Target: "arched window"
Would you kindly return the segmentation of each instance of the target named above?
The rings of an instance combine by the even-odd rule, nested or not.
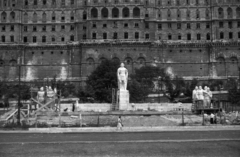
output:
[[[223,17],[224,19],[224,13],[223,8],[219,8],[218,11],[218,18],[222,19]]]
[[[236,10],[236,17],[239,18],[240,18],[240,10],[239,6]],[[239,2],[240,2],[240,1],[239,0]]]
[[[97,18],[98,16],[98,10],[96,8],[92,8],[91,11],[91,17],[93,18]]]
[[[146,61],[144,57],[139,57],[137,60],[138,64],[143,65],[145,65]]]
[[[107,60],[105,57],[101,57],[99,60],[99,62],[100,64]]]
[[[45,12],[42,14],[42,22],[45,23],[47,22],[47,16]]]
[[[226,63],[225,62],[225,61],[224,57],[219,57],[215,60],[220,64]]]
[[[91,57],[90,57],[86,60],[88,65],[94,65],[95,63],[93,58]]]
[[[85,10],[83,13],[83,20],[86,20],[87,18],[87,12]]]
[[[199,19],[200,17],[200,12],[197,8],[196,13],[196,19]]]
[[[102,16],[103,18],[107,18],[108,16],[108,10],[105,6],[101,11]]]
[[[114,18],[118,18],[119,16],[119,9],[115,7],[115,8],[112,9],[112,17]]]
[[[131,65],[133,62],[132,58],[128,57],[124,59],[126,60],[124,61],[126,65]]]
[[[160,7],[162,4],[162,0],[158,0],[158,3],[157,3]]]
[[[186,13],[186,18],[189,19],[190,19],[190,14],[191,14],[190,10],[187,10]]]
[[[230,60],[232,64],[237,64],[238,62],[238,61],[237,57],[231,57]]]
[[[137,7],[136,6],[133,10],[133,17],[140,17],[140,9]]]
[[[26,11],[24,14],[24,20],[23,18],[24,23],[28,23],[28,15]]]
[[[227,11],[227,17],[228,19],[232,19],[233,17],[233,12],[232,8],[228,8]]]
[[[15,12],[12,11],[10,14],[10,20],[11,22],[15,22]]]
[[[12,66],[16,66],[17,64],[17,60],[13,59],[12,58],[9,62],[9,65]]]
[[[180,20],[181,18],[181,12],[178,8],[177,13],[177,19]]]
[[[206,19],[209,19],[210,18],[210,14],[209,9],[206,9]]]
[[[37,23],[38,19],[37,14],[38,13],[34,12],[33,17],[33,23]]]
[[[126,7],[124,8],[123,9],[122,14],[124,18],[125,18],[129,17],[130,13],[129,9]]]
[[[6,12],[2,12],[1,17],[1,22],[6,22],[7,20],[7,13]]]
[[[120,59],[118,57],[114,57],[112,58],[113,62],[118,63],[120,63]]]

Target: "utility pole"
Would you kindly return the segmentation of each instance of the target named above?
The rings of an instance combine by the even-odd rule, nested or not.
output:
[[[21,81],[21,64],[19,61],[18,69],[19,73],[18,76],[18,109],[17,120],[17,124],[20,125],[20,115],[21,101],[21,87],[20,89]]]

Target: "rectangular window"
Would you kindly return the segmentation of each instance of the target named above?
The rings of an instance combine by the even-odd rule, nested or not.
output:
[[[181,23],[177,23],[177,29],[181,29]]]
[[[56,26],[54,24],[52,27],[52,31],[55,32],[56,30]]]
[[[70,28],[71,32],[72,31],[75,29],[74,25],[71,25]]]
[[[6,30],[6,26],[2,26],[2,32],[5,32]]]
[[[43,5],[46,5],[47,4],[46,0],[43,0]]]
[[[10,36],[10,41],[13,42],[14,42],[14,36]]]
[[[33,36],[33,43],[36,43],[37,41],[37,37],[35,36]]]
[[[124,26],[124,28],[127,28],[128,27],[128,23],[125,23]]]
[[[229,32],[229,39],[233,39],[233,33],[231,32]]]
[[[240,32],[238,32],[238,39],[240,39]]]
[[[37,26],[33,26],[33,32],[36,32],[37,30]]]
[[[10,31],[14,31],[14,25],[11,25],[10,27]]]
[[[63,38],[62,36],[61,41],[64,42],[65,40],[64,36]]]
[[[107,24],[103,24],[103,28],[107,28]]]
[[[92,33],[92,39],[96,39],[96,33]]]
[[[46,26],[43,26],[42,29],[43,32],[46,32]]]
[[[139,39],[139,33],[137,32],[135,32],[135,39]]]
[[[172,28],[172,24],[170,23],[168,23],[168,28],[172,29],[170,28]]]
[[[24,26],[23,30],[25,31],[23,32],[28,32],[28,27],[26,26]]]
[[[24,38],[23,36],[23,39],[24,43],[28,42],[26,35]]]
[[[200,23],[195,24],[197,25],[196,28],[199,29],[200,29]]]
[[[191,34],[187,34],[187,40],[191,40]]]
[[[162,24],[158,24],[158,30],[162,30]]]
[[[70,41],[74,41],[74,36],[72,35],[71,34]]]
[[[61,28],[61,30],[65,30],[65,25],[62,25]]]
[[[182,36],[180,35],[178,35],[178,40],[181,40],[182,38]]]
[[[5,36],[0,37],[2,38],[2,42],[5,42]]]
[[[103,39],[107,39],[107,33],[103,33]]]
[[[149,29],[149,24],[147,23],[145,23],[145,28],[148,29]]]
[[[228,26],[231,30],[232,26],[232,22],[230,20],[228,23]]]
[[[201,40],[201,34],[197,34],[197,40]]]
[[[210,23],[206,23],[206,28],[209,29],[210,27]]]
[[[126,31],[124,34],[124,39],[128,39],[128,33]]]
[[[219,28],[223,28],[224,27],[224,23],[223,22],[219,22]]]
[[[74,5],[74,0],[71,0],[71,5]]]
[[[191,29],[191,24],[189,23],[187,23],[187,29]]]
[[[240,28],[240,22],[238,20],[237,25],[237,27]]]
[[[61,19],[62,22],[66,21],[65,20],[65,16],[62,16]]]
[[[147,34],[149,33],[145,34],[145,39],[149,39],[149,34]]]
[[[52,16],[52,21],[55,21],[56,19],[56,17],[54,16]]]
[[[139,24],[137,23],[135,23],[135,28],[139,28]]]
[[[96,23],[93,23],[92,28],[96,28],[97,27]]]

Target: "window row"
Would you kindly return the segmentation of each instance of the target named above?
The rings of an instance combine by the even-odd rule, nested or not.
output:
[[[0,8],[3,7],[1,8],[11,7],[15,7],[16,5],[17,0],[0,0]]]
[[[159,30],[163,30],[164,28],[169,29],[184,29],[184,28],[188,30],[189,29],[200,29],[202,28],[207,29],[211,28],[211,24],[209,23],[205,23],[205,25],[203,28],[203,23],[178,23],[174,24],[172,23],[169,23],[165,24],[157,24],[157,29]],[[145,24],[145,28],[149,28],[149,26]]]
[[[45,23],[48,21],[55,22],[57,21],[57,17],[55,12],[52,12],[51,16],[51,20],[49,20],[47,19],[47,15],[44,11],[41,15],[41,19],[35,11],[32,16],[32,19],[31,19],[33,23],[37,23],[39,20],[40,18],[42,22]],[[60,21],[62,22],[66,22],[66,17],[67,17],[64,12],[63,10],[62,13],[60,15]],[[24,13],[23,21],[24,23],[28,23],[30,19],[29,20],[29,16],[27,12]],[[74,22],[75,19],[74,14],[73,10],[70,14],[70,21],[73,22]]]
[[[9,28],[9,31],[14,32],[15,30],[15,26],[13,25],[11,25],[8,27],[4,25],[2,26],[1,27],[1,32],[5,32],[8,31]]]
[[[8,18],[7,14],[4,10],[1,14],[1,22],[5,23],[6,21],[7,23],[7,18]],[[16,18],[16,13],[12,11],[11,13],[10,11],[9,20],[11,22],[15,22]]]
[[[233,9],[229,7],[228,7],[226,11],[226,16],[223,8],[219,8],[218,11],[218,18],[222,19],[226,17],[225,16],[229,19],[232,19],[233,17]],[[237,8],[236,9],[236,18],[240,18],[240,7],[239,7]]]
[[[76,2],[75,1],[77,0],[24,0],[24,6],[27,7],[31,5],[34,7],[40,6],[43,7],[41,6],[46,7],[48,5],[53,6],[51,7],[56,7],[58,3],[61,7],[65,7],[67,4],[71,4],[69,5],[74,6]]]
[[[109,16],[109,9],[105,7],[101,9],[101,17],[104,18],[108,18]],[[120,14],[119,8],[114,7],[111,11],[112,15],[112,18],[118,18]],[[130,9],[126,7],[125,6],[122,10],[122,17],[126,18],[130,17]],[[94,7],[94,8],[91,9],[91,17],[94,18],[98,18],[99,13],[98,9]],[[134,7],[132,13],[133,11],[133,17],[140,17],[140,9],[138,7]]]
[[[73,25],[67,26],[63,25],[59,25],[55,26],[57,25],[45,26],[47,25],[39,26],[34,25],[32,26],[23,26],[23,31],[26,32],[38,32],[40,31],[45,32],[49,31],[47,32],[52,31],[52,32],[59,31],[73,31],[75,30],[75,26]]]
[[[67,40],[67,38],[63,36],[59,37],[52,36],[48,38],[47,37],[47,36],[38,37],[36,36],[29,37],[25,36],[23,38],[23,42],[26,43],[30,42],[35,43],[40,42],[44,43],[51,42],[64,42],[73,41],[71,42],[75,41],[75,37],[74,35],[70,35],[69,40]]]

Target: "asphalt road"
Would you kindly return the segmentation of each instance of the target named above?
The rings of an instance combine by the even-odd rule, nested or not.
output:
[[[11,134],[6,133],[0,134],[0,157],[19,157],[62,156],[98,156],[135,156],[139,157],[154,156],[228,156],[233,156],[240,157],[240,131],[188,131],[182,132],[168,132],[134,133],[59,133],[49,134],[45,133],[35,134],[30,133],[22,134],[15,133]]]

